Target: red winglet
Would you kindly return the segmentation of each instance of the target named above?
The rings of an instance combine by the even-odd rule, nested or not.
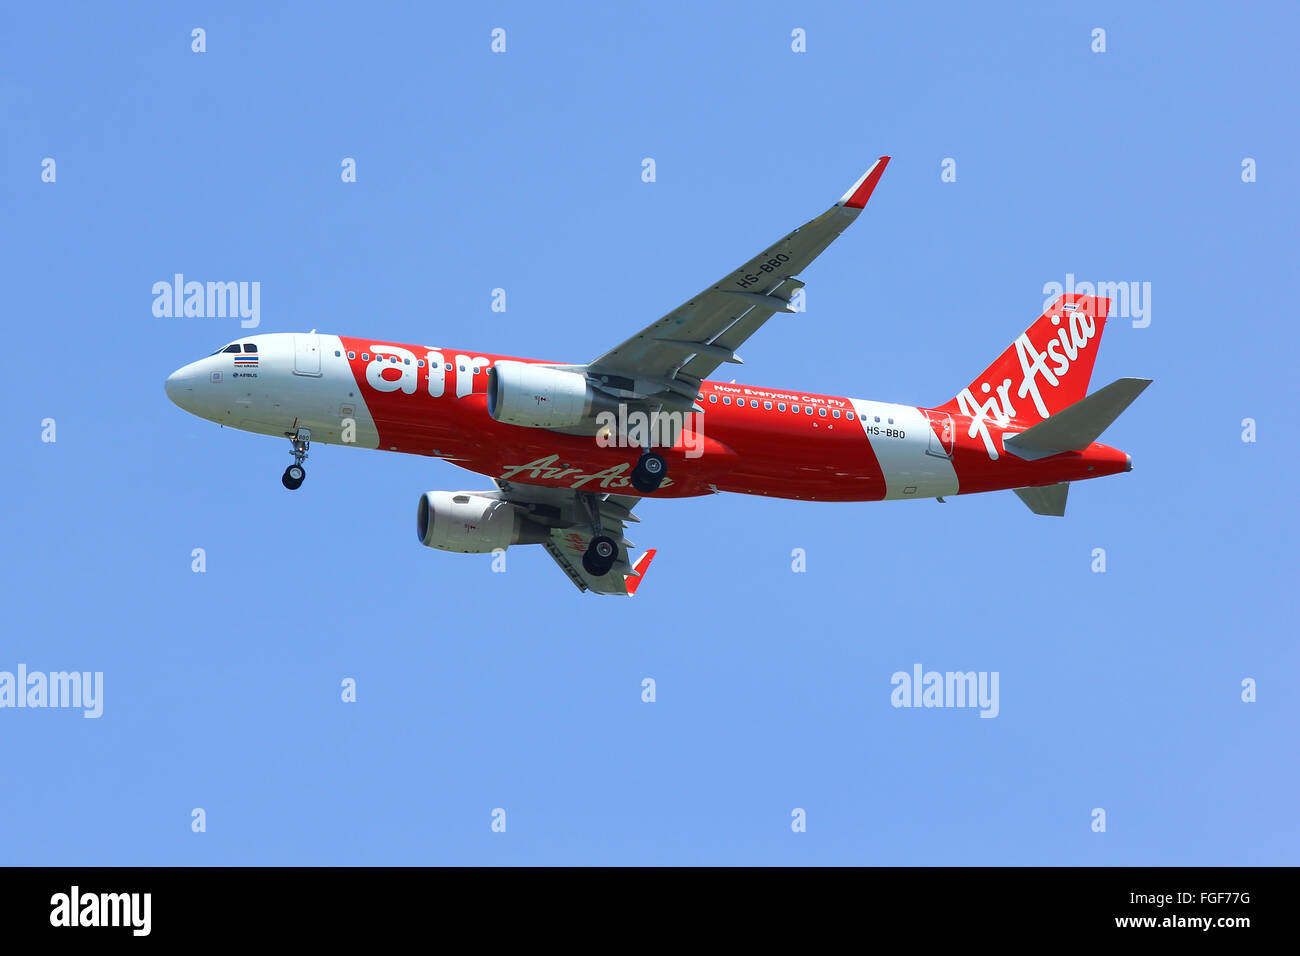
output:
[[[629,596],[634,596],[648,568],[656,553],[657,549],[649,549],[639,558],[633,566],[633,574],[625,576],[625,585]]]
[[[882,155],[844,195],[840,200],[840,204],[849,208],[864,208],[891,158]]]

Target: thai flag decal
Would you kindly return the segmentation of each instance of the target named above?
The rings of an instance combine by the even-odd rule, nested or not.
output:
[[[258,367],[258,355],[255,353],[244,353],[234,356],[234,364],[236,368],[254,368]]]

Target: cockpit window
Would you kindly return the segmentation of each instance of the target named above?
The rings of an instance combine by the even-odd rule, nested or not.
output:
[[[256,344],[246,343],[243,346],[243,351],[246,353],[257,353],[257,348]]]
[[[237,353],[241,351],[241,348],[239,344],[232,344],[224,349],[223,352],[228,353]]]

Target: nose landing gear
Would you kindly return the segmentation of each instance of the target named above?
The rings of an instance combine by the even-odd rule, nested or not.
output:
[[[303,461],[307,458],[310,445],[310,429],[299,428],[295,432],[287,434],[291,442],[294,461],[285,471],[282,476],[282,484],[286,489],[295,490],[301,486],[305,479],[306,473],[302,465]]]

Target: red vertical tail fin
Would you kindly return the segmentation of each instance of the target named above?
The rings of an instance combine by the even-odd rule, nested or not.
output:
[[[940,408],[945,411],[1003,422],[1013,419],[1034,425],[1086,396],[1110,303],[1108,298],[1070,294],[1061,296],[985,370],[954,398]]]

